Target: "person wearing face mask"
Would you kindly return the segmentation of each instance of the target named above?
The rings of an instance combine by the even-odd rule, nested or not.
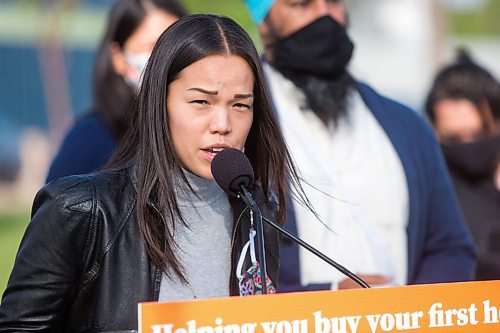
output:
[[[147,63],[149,56],[158,37],[165,29],[181,17],[187,15],[187,11],[179,0],[120,0],[115,2],[109,13],[106,30],[98,51],[94,65],[93,78],[93,103],[91,108],[87,113],[80,117],[66,135],[50,166],[46,182],[68,175],[93,172],[106,164],[126,131],[127,115],[141,83],[141,74]]]
[[[500,161],[500,84],[488,71],[473,62],[469,55],[463,49],[458,55],[456,62],[444,68],[437,74],[426,102],[426,112],[434,127],[450,172],[456,192],[467,222],[476,242],[479,254],[476,279],[480,280],[500,279],[500,253],[496,247],[500,242],[500,192],[495,179]]]
[[[320,218],[320,222],[304,207],[292,200],[284,226],[330,257],[359,275],[372,286],[416,284],[471,280],[474,276],[476,255],[472,239],[465,225],[443,160],[431,129],[419,115],[400,104],[384,97],[352,76],[347,69],[355,46],[346,32],[346,10],[343,0],[245,0],[253,19],[257,23],[264,46],[264,67],[276,111],[288,145],[301,173],[306,193]],[[279,291],[355,288],[357,285],[319,259],[285,239],[282,248]]]

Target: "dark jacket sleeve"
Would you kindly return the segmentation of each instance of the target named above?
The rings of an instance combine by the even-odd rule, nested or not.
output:
[[[54,180],[65,176],[90,173],[100,168],[106,164],[116,148],[116,141],[101,119],[95,114],[90,114],[77,122],[66,135],[63,142],[50,166],[46,181],[47,183]]]
[[[401,104],[381,96],[363,84],[361,90],[364,98],[389,136],[399,154],[407,176],[410,196],[410,218],[408,226],[408,284],[414,284],[465,281],[474,279],[476,256],[473,240],[467,228],[455,194],[438,144],[432,129],[426,121],[419,115]]]
[[[466,225],[460,208],[441,152],[430,129],[422,135],[422,139],[427,141],[426,149],[421,155],[426,159],[427,187],[428,191],[422,200],[426,200],[424,207],[428,207],[421,213],[425,214],[421,223],[426,223],[425,228],[420,228],[424,234],[415,237],[423,237],[423,245],[420,252],[417,247],[415,251],[420,258],[416,261],[415,270],[413,276],[409,276],[409,283],[413,284],[466,281],[475,279],[476,255],[474,242]]]
[[[79,202],[71,202],[70,198],[73,185],[62,182],[55,182],[41,189],[37,194],[33,204],[32,218],[23,237],[6,290],[3,295],[0,307],[0,332],[34,332],[49,331],[58,326],[70,301],[72,293],[76,288],[82,270],[86,255],[84,249],[89,234],[91,215],[89,209],[91,205],[91,193],[88,201],[81,197]]]

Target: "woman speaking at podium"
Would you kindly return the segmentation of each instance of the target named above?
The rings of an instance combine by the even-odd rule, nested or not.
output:
[[[297,175],[276,120],[266,91],[258,54],[249,36],[232,19],[211,15],[193,15],[179,20],[163,33],[155,46],[144,73],[143,82],[129,119],[131,126],[116,154],[105,169],[94,174],[71,176],[54,181],[41,189],[34,200],[32,218],[20,246],[11,276],[0,306],[0,332],[96,332],[137,329],[137,303],[147,301],[175,301],[257,293],[256,289],[242,288],[247,281],[238,280],[236,269],[240,257],[244,259],[243,272],[253,267],[243,248],[249,239],[251,214],[240,201],[227,195],[214,181],[210,166],[215,154],[228,147],[244,151],[255,171],[256,185],[249,188],[266,218],[283,221],[285,209],[284,197],[290,184],[302,194]],[[274,230],[265,228],[265,237],[269,291],[278,280],[279,236]]]

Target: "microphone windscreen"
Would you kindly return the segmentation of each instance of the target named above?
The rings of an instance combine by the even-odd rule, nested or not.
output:
[[[237,196],[241,185],[242,185],[246,188],[252,184],[254,180],[254,173],[250,162],[245,154],[240,150],[233,148],[227,148],[218,153],[217,154],[212,161],[211,166],[212,175],[221,188],[230,195]]]

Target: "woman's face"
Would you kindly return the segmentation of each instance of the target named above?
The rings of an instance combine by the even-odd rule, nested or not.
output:
[[[126,52],[134,54],[148,53],[150,54],[159,36],[172,24],[178,20],[178,17],[162,10],[153,8],[149,10],[142,21],[124,43],[123,47]]]
[[[171,24],[178,20],[178,17],[167,12],[155,8],[151,8],[133,33],[130,35],[121,49],[116,43],[112,48],[112,60],[115,71],[125,79],[132,87],[136,88],[139,84],[141,74],[144,68],[158,38]]]
[[[437,103],[435,107],[435,127],[438,135],[441,141],[471,142],[477,139],[481,135],[483,128],[482,120],[478,109],[473,103],[466,99],[444,99]]]
[[[254,75],[248,63],[240,56],[213,55],[204,58],[192,64],[181,71],[179,77],[171,83],[168,89],[167,104],[168,121],[175,150],[184,168],[205,179],[213,179],[210,167],[212,160],[219,151],[225,148],[232,148],[243,149],[253,121],[253,97]]]

